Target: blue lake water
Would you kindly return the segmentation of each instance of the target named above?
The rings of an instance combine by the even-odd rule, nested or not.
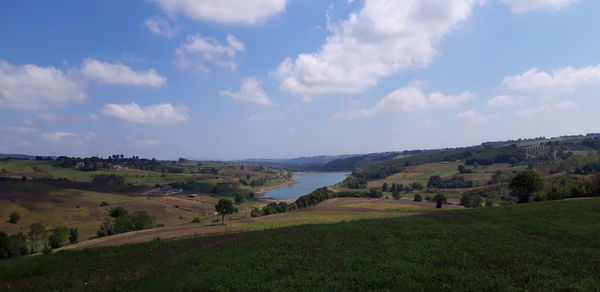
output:
[[[308,194],[318,188],[325,186],[333,185],[344,180],[348,172],[312,172],[308,173],[302,173],[294,174],[294,179],[299,183],[292,185],[267,191],[265,195],[267,197],[278,199],[284,199],[295,200],[300,196]]]

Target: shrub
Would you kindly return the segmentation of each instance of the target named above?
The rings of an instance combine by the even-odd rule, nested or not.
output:
[[[125,208],[121,207],[114,207],[109,210],[109,216],[115,218],[123,216],[128,214],[128,212]]]
[[[70,230],[66,227],[62,226],[58,226],[51,230],[51,232],[49,238],[49,242],[51,247],[54,248],[58,248],[66,245],[69,243],[69,239],[71,235]]]
[[[422,195],[418,194],[417,193],[414,197],[414,201],[417,202],[422,202],[423,200],[423,199]]]
[[[20,214],[15,211],[16,212],[12,212],[9,216],[9,222],[14,224],[18,223],[18,222],[21,218]]]
[[[472,193],[466,193],[462,195],[460,200],[460,204],[466,208],[477,208],[481,207],[482,200],[480,196],[476,194]]]

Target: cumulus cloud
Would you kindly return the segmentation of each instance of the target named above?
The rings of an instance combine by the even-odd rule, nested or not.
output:
[[[509,6],[512,12],[517,13],[525,12],[533,10],[545,9],[549,9],[558,10],[566,7],[574,3],[578,2],[578,0],[500,0]]]
[[[198,33],[193,35],[188,35],[184,44],[175,51],[178,58],[178,64],[184,68],[192,68],[206,72],[210,71],[206,63],[213,63],[220,67],[235,71],[237,70],[237,65],[234,60],[237,53],[244,50],[245,46],[243,42],[231,35],[228,35],[225,45],[214,38],[210,37],[203,37]]]
[[[293,60],[289,58],[280,64],[275,74],[280,81],[282,89],[299,96],[307,96],[334,93],[353,94],[376,85],[379,79],[393,74],[399,71],[427,66],[437,54],[435,46],[444,35],[470,16],[475,0],[408,0],[404,1],[388,0],[366,0],[361,10],[352,14],[343,22],[330,26],[331,34],[317,53],[300,54]]]
[[[142,107],[134,103],[129,104],[105,104],[101,112],[105,115],[112,118],[129,122],[143,124],[174,124],[184,122],[189,120],[186,107],[182,105],[174,106],[170,104],[161,104]]]
[[[507,95],[499,95],[487,101],[487,106],[492,107],[503,107],[514,106],[522,104],[529,99],[526,97]]]
[[[165,37],[170,38],[175,36],[179,30],[171,25],[169,22],[157,16],[154,16],[147,19],[144,23],[148,30],[153,33]]]
[[[260,105],[267,106],[273,105],[273,102],[270,97],[266,94],[262,88],[260,83],[254,77],[243,79],[241,88],[239,92],[232,92],[228,90],[224,91],[219,91],[220,96],[226,96],[230,97],[234,99],[248,102]]]
[[[554,104],[545,104],[535,108],[529,108],[523,109],[516,111],[517,115],[524,116],[540,114],[545,114],[572,109],[577,108],[578,104],[568,101],[564,101],[566,102],[562,102]]]
[[[79,102],[87,98],[83,85],[67,74],[59,69],[52,67],[42,67],[30,64],[24,65],[14,65],[0,60],[0,108],[8,109],[29,110],[39,110],[55,108],[64,104],[74,102]]]
[[[247,0],[243,1],[235,0],[205,0],[201,1],[191,0],[153,0],[167,13],[173,15],[182,14],[192,19],[229,24],[254,24],[283,11],[286,5],[287,0]]]
[[[158,74],[153,68],[145,71],[136,71],[125,65],[118,63],[113,64],[91,59],[84,59],[81,70],[82,76],[90,80],[95,80],[106,83],[115,84],[130,85],[140,87],[153,87],[158,88],[164,86],[166,83],[166,79]]]
[[[439,108],[447,108],[454,107],[473,98],[473,94],[469,92],[464,92],[458,95],[446,95],[437,92],[426,94],[419,88],[415,86],[410,86],[398,89],[390,93],[375,105],[370,108],[358,110],[353,110],[336,113],[331,119],[347,119],[370,116],[386,112],[408,112]]]
[[[96,120],[99,120],[99,117],[95,114],[91,114],[89,115],[90,119],[98,121]]]
[[[580,68],[574,68],[570,66],[548,72],[540,71],[536,67],[518,75],[505,77],[501,84],[505,88],[515,90],[531,90],[549,93],[554,92],[560,93],[573,91],[583,86],[596,86],[600,85],[600,65],[594,66]]]

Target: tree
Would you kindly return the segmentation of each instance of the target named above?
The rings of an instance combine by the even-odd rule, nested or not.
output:
[[[518,203],[525,203],[529,202],[531,195],[535,192],[543,188],[543,182],[541,176],[535,171],[531,169],[527,169],[520,172],[510,181],[509,186],[513,192],[517,193],[518,199]]]
[[[416,194],[414,197],[414,201],[417,202],[421,202],[423,201],[423,197],[419,194]]]
[[[77,243],[78,241],[78,229],[76,228],[70,228],[69,231],[70,234],[69,239],[70,243]]]
[[[494,207],[493,206],[493,201],[490,199],[486,199],[485,203],[485,207],[488,208]]]
[[[235,211],[235,209],[231,200],[225,199],[220,199],[216,205],[215,206],[216,211],[222,215],[222,224],[224,224],[224,219],[225,215],[229,214],[233,214]]]
[[[39,223],[34,223],[30,225],[30,229],[28,233],[27,232],[27,237],[33,245],[31,247],[32,253],[34,253],[41,250],[41,249],[47,245],[47,232],[46,228],[43,224]]]
[[[20,214],[15,211],[9,215],[9,223],[13,223],[14,224],[18,223],[18,222],[21,218]]]
[[[70,230],[66,227],[62,226],[58,226],[51,230],[51,232],[49,238],[49,242],[51,247],[54,248],[58,248],[66,245],[70,242],[69,240],[71,233],[70,235]]]
[[[120,217],[128,214],[128,212],[125,208],[121,207],[114,207],[109,210],[109,216],[113,217],[114,218]]]
[[[388,190],[388,185],[387,183],[383,183],[382,187],[381,191],[382,189],[382,192],[387,192]]]
[[[246,199],[242,194],[238,193],[237,195],[236,193],[235,200],[236,204],[240,204],[244,202]]]
[[[436,208],[442,208],[442,205],[447,203],[447,199],[444,194],[440,193],[438,193],[433,197],[433,201],[436,202]]]
[[[474,193],[466,193],[462,195],[460,200],[460,204],[466,208],[477,208],[481,207],[482,199],[480,196]]]
[[[401,198],[401,196],[400,192],[396,187],[392,193],[392,197],[397,200]]]

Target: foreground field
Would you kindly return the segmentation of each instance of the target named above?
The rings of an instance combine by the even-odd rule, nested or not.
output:
[[[414,216],[355,221],[333,224],[307,225],[260,231],[113,247],[61,252],[55,254],[0,261],[0,290],[11,291],[34,290],[106,290],[121,289],[139,291],[196,290],[278,291],[333,290],[341,291],[356,290],[456,290],[460,291],[507,290],[547,291],[552,290],[595,291],[600,289],[600,230],[597,223],[600,219],[600,198],[544,202],[496,208],[431,211]]]
[[[339,198],[326,201],[314,207],[296,211],[260,217],[244,217],[237,219],[233,216],[223,225],[207,220],[203,220],[198,223],[188,223],[140,231],[126,233],[84,241],[77,244],[65,246],[60,250],[81,249],[95,247],[116,246],[125,244],[146,242],[158,239],[171,239],[218,233],[239,232],[268,229],[307,224],[333,223],[353,220],[383,218],[416,215],[426,212],[439,211],[434,209],[435,203],[417,203],[405,200],[368,199],[360,198]],[[447,206],[447,208],[456,208],[461,206]]]

